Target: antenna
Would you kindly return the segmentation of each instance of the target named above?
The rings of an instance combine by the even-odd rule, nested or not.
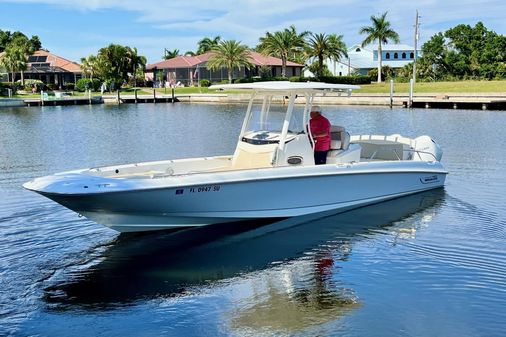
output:
[[[419,19],[420,17],[418,13],[418,10],[416,10],[415,28],[414,39],[414,59],[413,70],[413,74],[412,79],[413,77],[413,82],[416,82],[416,71],[417,53],[417,44],[419,37],[419,24],[420,26]]]

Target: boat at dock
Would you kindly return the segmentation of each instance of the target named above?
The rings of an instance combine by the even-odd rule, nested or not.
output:
[[[22,185],[94,221],[121,232],[133,232],[197,226],[264,218],[283,218],[332,211],[342,211],[444,186],[447,173],[441,163],[442,150],[437,143],[428,136],[409,138],[398,135],[350,135],[344,126],[331,126],[331,150],[328,154],[326,165],[315,165],[312,139],[309,127],[309,115],[315,97],[331,92],[344,92],[349,94],[358,86],[322,83],[296,83],[282,81],[241,84],[217,85],[210,88],[225,90],[247,89],[251,94],[235,151],[231,155],[149,162],[74,170],[35,179]],[[282,105],[272,104],[281,97],[286,102]]]

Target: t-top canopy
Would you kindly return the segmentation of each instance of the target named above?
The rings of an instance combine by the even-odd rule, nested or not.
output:
[[[304,92],[313,91],[349,91],[357,89],[361,89],[359,85],[335,84],[320,82],[301,82],[279,81],[268,81],[266,82],[243,83],[237,84],[222,84],[209,86],[209,89],[221,89],[225,90],[244,89],[258,91]]]

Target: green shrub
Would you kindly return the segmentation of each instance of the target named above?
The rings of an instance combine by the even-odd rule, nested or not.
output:
[[[13,95],[16,94],[17,89],[18,89],[16,85],[14,83],[8,82],[0,82],[0,95],[4,96],[8,96],[8,89],[11,89]]]
[[[210,81],[206,79],[202,79],[201,81],[200,79],[200,86],[203,87],[209,87],[211,85]]]
[[[67,91],[71,91],[75,90],[75,84],[73,83],[68,82],[63,85],[63,89]]]
[[[27,79],[25,80],[24,81],[24,86],[22,86],[21,81],[22,80],[19,80],[15,82],[17,87],[19,88],[23,88],[21,89],[27,91],[32,91],[32,89],[35,85],[37,88],[37,90],[40,90],[45,88],[45,84],[40,80],[32,79]]]
[[[237,79],[233,82],[236,83],[249,83],[267,81],[288,81],[289,79],[285,77],[246,77],[244,78]]]
[[[240,78],[235,80],[234,83],[250,83],[254,82],[253,78],[251,77],[243,77],[245,78]]]
[[[99,91],[100,88],[102,83],[99,79],[93,79],[93,80],[86,78],[82,78],[77,81],[75,87],[77,91],[83,92],[90,89],[93,91]]]

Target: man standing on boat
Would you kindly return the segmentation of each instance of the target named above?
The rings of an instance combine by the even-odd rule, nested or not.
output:
[[[331,138],[330,135],[330,129],[331,125],[328,119],[321,115],[321,108],[318,106],[313,106],[311,110],[310,117],[310,128],[314,143],[314,157],[316,165],[326,164],[327,153],[330,149]]]

